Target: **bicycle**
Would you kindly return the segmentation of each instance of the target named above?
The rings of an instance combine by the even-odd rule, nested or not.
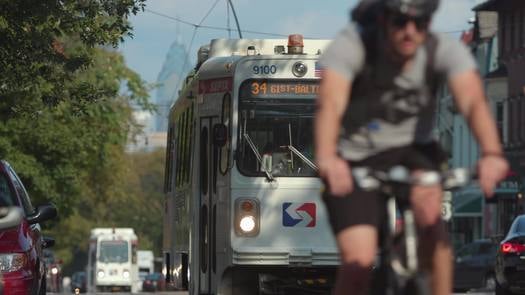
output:
[[[370,290],[370,294],[399,295],[397,294],[423,295],[430,294],[428,275],[420,270],[417,252],[418,244],[416,225],[408,196],[410,186],[416,184],[425,186],[441,184],[444,190],[457,189],[466,185],[472,180],[473,174],[469,169],[461,168],[449,170],[445,172],[429,171],[413,176],[409,170],[402,166],[396,166],[386,171],[373,170],[366,167],[354,167],[352,171],[356,184],[365,190],[380,190],[386,199],[386,217],[379,228],[380,245],[378,258],[374,266],[372,283]],[[401,217],[403,221],[403,226],[401,230],[395,226],[397,217]]]

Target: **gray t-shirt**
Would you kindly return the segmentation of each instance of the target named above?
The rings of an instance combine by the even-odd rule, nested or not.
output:
[[[415,143],[426,143],[432,141],[436,109],[436,99],[430,84],[426,82],[427,54],[427,48],[422,46],[418,49],[412,66],[404,72],[386,57],[383,50],[378,49],[373,66],[366,66],[366,56],[364,44],[354,24],[350,23],[339,34],[322,55],[320,61],[322,67],[336,71],[353,82],[351,98],[344,116],[338,146],[338,150],[343,157],[350,160],[360,160],[385,150]],[[476,68],[476,64],[468,48],[459,41],[434,33],[437,41],[433,63],[433,73],[439,73],[448,80],[455,75]]]

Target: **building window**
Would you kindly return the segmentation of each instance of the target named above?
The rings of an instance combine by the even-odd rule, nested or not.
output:
[[[506,22],[506,16],[504,12],[501,12],[500,15],[499,19],[498,17],[499,37],[500,42],[499,45],[499,50],[502,55],[505,53],[506,45],[506,30],[505,26]]]
[[[516,38],[516,31],[519,31],[517,30],[518,28],[513,24],[516,24],[516,11],[509,11],[509,20],[508,25],[510,29],[510,44],[509,51],[513,51],[516,47],[516,42],[518,41]]]
[[[174,127],[170,125],[168,133],[168,142],[166,152],[165,174],[165,192],[171,192],[172,188],[172,182],[171,180],[173,168],[173,160],[174,162],[173,155],[175,146],[174,143]]]
[[[522,11],[520,10],[516,10],[511,14],[513,14],[513,18],[512,27],[514,32],[513,33],[514,44],[513,49],[515,49],[520,48],[522,44],[521,41],[521,28],[522,18],[521,20]]]
[[[504,53],[505,55],[509,53],[512,49],[512,38],[513,36],[512,31],[513,33],[512,26],[512,22],[511,13],[509,12],[504,12],[504,25],[503,29],[505,34],[505,42]]]
[[[510,121],[510,141],[512,145],[515,145],[519,140],[517,135],[518,135],[517,131],[518,127],[519,124],[517,124],[518,116],[518,107],[517,102],[518,102],[514,97],[510,102],[511,112]]]
[[[501,141],[503,142],[504,139],[503,134],[504,113],[504,107],[502,102],[497,102],[496,107],[496,120],[498,133]]]
[[[518,19],[519,21],[518,26],[519,30],[519,37],[518,39],[519,43],[519,47],[521,48],[525,47],[525,23],[523,20],[523,19],[525,16],[525,6],[523,6],[519,11],[519,15]]]
[[[521,123],[520,121],[519,127],[520,125],[521,140],[522,144],[525,143],[525,98],[523,95],[520,99],[520,112],[518,116],[519,116]]]

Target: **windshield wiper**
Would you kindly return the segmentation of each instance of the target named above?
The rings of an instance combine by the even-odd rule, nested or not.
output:
[[[316,171],[318,171],[318,167],[309,159],[298,150],[294,147],[291,145],[287,145],[284,147],[287,147],[290,151],[296,155],[311,168],[315,170]]]
[[[265,173],[266,176],[270,182],[274,182],[274,178],[270,171],[267,169],[266,165],[263,164],[262,158],[255,145],[248,134],[246,133],[242,134],[249,145],[251,149],[255,155],[259,163],[263,169]]]

